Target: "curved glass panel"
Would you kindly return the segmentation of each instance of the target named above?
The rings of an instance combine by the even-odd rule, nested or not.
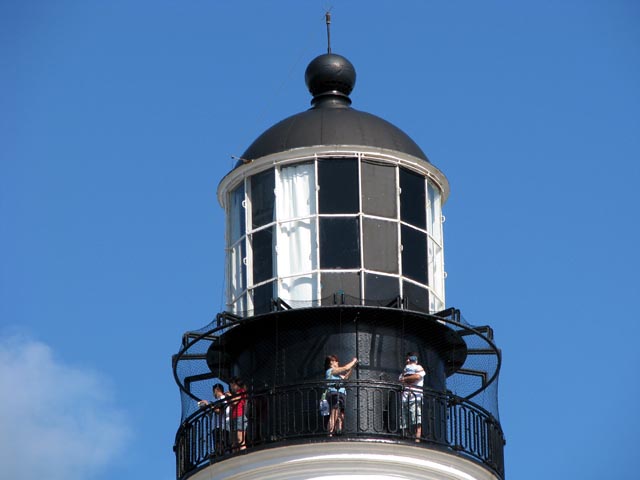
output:
[[[279,172],[278,183],[277,216],[279,221],[290,219],[305,217],[316,213],[315,176],[314,163],[304,163],[281,168]]]
[[[274,251],[273,226],[250,234],[253,256],[252,260],[253,270],[253,284],[259,283],[273,277],[274,275],[273,267]]]
[[[323,272],[321,275],[321,291],[322,305],[345,304],[359,304],[361,296],[360,287],[360,276],[358,272],[347,272],[343,273],[333,272]]]
[[[396,173],[396,167],[392,165],[363,160],[361,164],[362,204],[362,210],[364,214],[379,216],[390,218],[397,218],[397,196]]]
[[[246,268],[245,261],[246,253],[245,240],[243,239],[231,248],[228,254],[229,256],[230,273],[229,292],[231,301],[235,301],[246,288],[247,287],[246,278]]]
[[[246,301],[246,294],[243,294],[232,306],[231,311],[236,314],[241,315],[247,310]]]
[[[242,183],[234,190],[233,190],[229,196],[229,235],[231,244],[235,243],[241,236],[245,234],[245,213],[244,202],[245,196],[244,183]]]
[[[253,298],[253,313],[256,314],[267,313],[271,311],[271,303],[274,296],[274,282],[270,282],[257,287],[252,290]]]
[[[428,243],[429,267],[428,271],[430,280],[431,281],[430,285],[436,293],[443,296],[444,288],[444,279],[443,262],[442,247],[433,240],[429,238]]]
[[[441,242],[442,219],[441,212],[441,199],[439,190],[430,183],[429,182],[428,187],[427,216],[428,218],[427,226],[427,230],[437,242]]]
[[[429,294],[428,290],[410,282],[403,281],[403,297],[407,303],[409,309],[425,312],[429,313]]]
[[[318,193],[319,209],[319,213],[324,214],[357,213],[359,210],[359,195],[358,164],[356,159],[350,158],[335,158],[333,159],[324,159],[318,161],[318,181],[319,189]]]
[[[426,204],[425,177],[400,167],[400,187],[401,191],[400,196],[401,207],[400,209],[402,221],[410,224],[422,229],[426,229]]]
[[[400,294],[400,289],[399,278],[369,273],[365,273],[364,282],[364,297],[366,305],[383,306],[388,306],[394,302]]]
[[[363,219],[363,238],[364,260],[364,268],[377,271],[391,273],[399,273],[398,260],[398,223],[368,218]]]
[[[274,170],[270,169],[250,177],[251,189],[251,201],[252,223],[252,228],[256,228],[270,223],[275,220],[274,216],[275,194],[274,196],[275,183]]]
[[[320,217],[320,267],[323,269],[351,269],[360,267],[359,223],[358,218],[346,217]]]
[[[423,284],[428,285],[427,270],[427,234],[402,224],[401,230],[402,238],[402,269],[403,275]]]
[[[434,295],[432,293],[429,297],[429,305],[430,311],[431,313],[438,312],[444,310],[445,306],[443,302]]]
[[[282,278],[278,296],[287,302],[293,308],[302,308],[312,306],[312,300],[317,298],[318,274],[310,274],[308,275]]]
[[[279,277],[285,277],[298,273],[309,272],[317,268],[316,230],[316,219],[307,219],[282,223],[278,225],[277,252],[277,271]]]

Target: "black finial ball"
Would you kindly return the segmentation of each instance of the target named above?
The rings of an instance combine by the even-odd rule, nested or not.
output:
[[[354,88],[356,77],[355,69],[351,62],[343,56],[331,53],[321,55],[312,60],[308,66],[305,73],[305,82],[310,92],[314,97],[319,95],[333,93],[339,93],[348,96]]]

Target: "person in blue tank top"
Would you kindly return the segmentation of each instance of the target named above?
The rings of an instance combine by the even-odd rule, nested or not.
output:
[[[328,423],[328,432],[331,437],[334,433],[341,435],[344,423],[344,413],[346,398],[346,390],[341,383],[344,380],[348,379],[352,372],[353,367],[357,364],[358,360],[354,357],[350,362],[343,366],[339,365],[338,357],[334,355],[328,355],[325,360],[325,379],[333,382],[329,382],[327,392],[327,397],[330,407],[330,415]]]

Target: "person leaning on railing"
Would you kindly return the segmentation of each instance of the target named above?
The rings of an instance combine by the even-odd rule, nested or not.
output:
[[[352,372],[353,367],[357,364],[358,360],[354,357],[350,362],[343,366],[339,366],[339,361],[337,355],[328,355],[325,360],[325,380],[334,381],[329,383],[327,391],[330,408],[330,414],[328,424],[328,432],[330,437],[334,434],[341,435],[344,424],[344,413],[346,398],[346,389],[340,385],[341,381],[348,379]]]
[[[230,416],[230,407],[226,402],[222,402],[227,398],[227,395],[232,395],[228,392],[225,392],[222,384],[217,383],[212,387],[213,401],[202,400],[198,402],[198,406],[202,409],[212,404],[214,414],[212,420],[212,426],[214,438],[213,450],[218,454],[222,454],[228,448],[229,442]]]

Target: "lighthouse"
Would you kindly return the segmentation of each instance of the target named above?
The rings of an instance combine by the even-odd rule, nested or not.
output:
[[[208,326],[184,333],[180,351],[173,357],[173,371],[182,398],[182,418],[174,443],[177,479],[461,479],[504,479],[504,435],[498,418],[497,387],[501,358],[490,326],[465,322],[459,309],[446,303],[442,207],[449,196],[449,182],[415,142],[399,128],[377,116],[353,108],[350,95],[356,84],[356,69],[346,57],[329,52],[313,59],[305,70],[305,83],[311,95],[311,107],[279,122],[257,137],[218,186],[218,199],[226,215],[226,306]]]

